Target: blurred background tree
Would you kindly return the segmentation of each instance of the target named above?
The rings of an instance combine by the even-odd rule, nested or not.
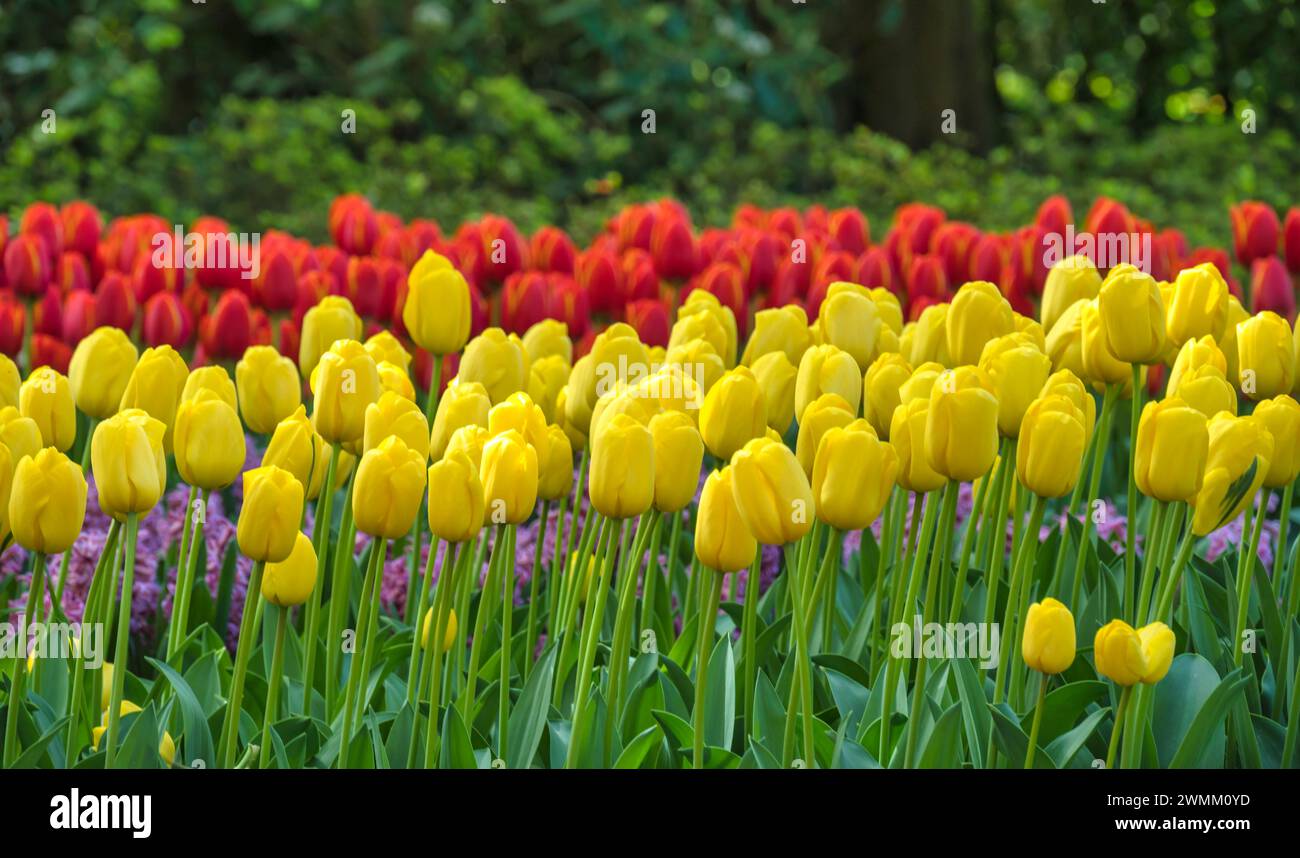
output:
[[[507,0],[5,0],[0,25],[0,210],[14,210],[35,199],[90,198],[114,214],[149,209],[182,220],[212,211],[247,229],[278,225],[320,238],[325,204],[340,191],[360,191],[399,215],[430,215],[451,224],[489,209],[505,211],[526,229],[553,220],[586,237],[626,200],[667,193],[683,198],[703,223],[724,221],[737,202],[854,204],[877,220],[908,199],[924,199],[991,228],[1022,222],[1046,193],[1065,192],[1081,207],[1096,193],[1111,193],[1158,222],[1178,222],[1195,242],[1226,240],[1226,202],[1249,195],[1283,204],[1296,202],[1300,20],[1297,0],[1134,0],[1100,4],[1085,0],[683,0]],[[955,110],[956,134],[943,134],[941,110]],[[40,130],[45,109],[55,110],[57,133]],[[344,110],[355,110],[356,134],[341,132]],[[646,109],[655,111],[656,134],[641,133]],[[1249,109],[1257,133],[1241,133]]]

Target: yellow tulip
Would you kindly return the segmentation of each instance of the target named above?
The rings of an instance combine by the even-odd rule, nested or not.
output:
[[[485,503],[483,486],[479,476],[478,467],[464,451],[451,451],[428,469],[427,476],[430,501],[427,512],[430,531],[437,537],[449,543],[467,542],[477,536],[483,524]]]
[[[903,356],[897,353],[887,353],[877,358],[867,370],[864,376],[863,409],[865,417],[882,439],[888,440],[894,412],[901,403],[900,391],[904,383],[911,377],[912,369]]]
[[[1094,640],[1094,659],[1097,672],[1124,687],[1130,687],[1140,682],[1147,684],[1157,684],[1167,673],[1172,661],[1175,644],[1175,635],[1163,622],[1154,622],[1136,631],[1124,621],[1116,619],[1099,629]]]
[[[311,538],[299,531],[296,536],[293,549],[288,558],[279,562],[268,563],[265,568],[261,584],[261,597],[279,607],[286,608],[304,604],[310,596],[316,584],[317,572],[317,557]]]
[[[1050,395],[1036,400],[1029,406],[1024,418],[1017,447],[1017,476],[1025,488],[1042,498],[1062,497],[1073,489],[1079,477],[1087,438],[1083,412],[1066,396]]]
[[[480,469],[480,478],[484,488],[486,507],[484,524],[520,524],[528,518],[535,506],[539,483],[539,465],[536,451],[518,431],[508,430],[488,439],[483,447]]]
[[[1237,325],[1238,383],[1243,393],[1253,400],[1267,399],[1291,391],[1294,383],[1295,361],[1291,328],[1285,318],[1271,311],[1264,311]]]
[[[969,482],[989,471],[998,452],[998,399],[987,389],[988,379],[976,367],[962,366],[946,372],[938,379],[931,393],[925,432],[925,448],[930,466],[948,479]]]
[[[875,356],[877,342],[883,326],[876,304],[869,296],[865,288],[856,284],[839,282],[830,284],[818,316],[817,323],[823,343],[835,346],[850,355],[857,363],[859,372],[865,371]]]
[[[547,427],[548,442],[547,440],[545,459],[539,459],[539,497],[545,501],[554,501],[569,496],[574,478],[572,448],[568,438],[560,427],[553,424]]]
[[[688,343],[701,340],[708,344],[716,354],[723,358],[724,366],[731,367],[724,359],[730,344],[729,334],[719,316],[709,313],[697,312],[692,314],[680,316],[671,329],[667,350],[673,351]]]
[[[181,356],[170,346],[164,345],[145,349],[131,374],[119,405],[119,411],[139,408],[164,424],[163,449],[169,453],[173,450],[172,437],[176,413],[189,372],[187,365]]]
[[[898,297],[886,287],[876,287],[868,290],[868,294],[876,305],[883,324],[889,330],[896,336],[901,335],[904,325],[901,304]]]
[[[429,447],[430,457],[435,461],[442,457],[453,434],[462,427],[471,425],[486,428],[492,403],[483,385],[477,382],[464,382],[454,378],[440,399],[432,428]]]
[[[241,552],[254,561],[272,563],[284,561],[292,553],[298,535],[304,500],[302,483],[288,471],[273,465],[264,465],[258,468],[245,471],[243,475],[243,500],[238,520],[236,535]]]
[[[648,428],[625,414],[617,414],[602,423],[600,431],[593,436],[588,488],[590,500],[594,508],[607,518],[624,519],[639,516],[650,507],[654,499],[655,463],[653,436]]]
[[[22,416],[18,409],[12,406],[0,407],[0,440],[8,449],[15,463],[25,456],[34,456],[44,445],[40,430],[35,421],[30,418]]]
[[[712,344],[702,339],[697,339],[673,347],[667,351],[664,359],[665,365],[697,379],[703,393],[706,394],[722,377],[727,370],[727,366]]]
[[[1122,363],[1150,364],[1156,362],[1165,350],[1166,340],[1165,310],[1158,284],[1151,276],[1128,264],[1121,264],[1111,269],[1102,285],[1096,302],[1106,347],[1112,357]],[[1088,347],[1085,342],[1085,362]]]
[[[1173,285],[1172,300],[1166,308],[1166,329],[1169,340],[1177,347],[1189,340],[1206,336],[1221,337],[1227,318],[1227,300],[1229,292],[1227,284],[1217,267],[1209,261],[1180,271]]]
[[[335,295],[325,296],[316,306],[308,310],[303,319],[300,340],[298,366],[303,376],[310,376],[323,355],[339,340],[359,340],[363,332],[363,322],[347,298]]]
[[[1080,299],[1064,309],[1046,336],[1045,353],[1051,358],[1054,371],[1068,370],[1078,377],[1088,379],[1089,375],[1085,372],[1083,356],[1083,312],[1092,302]]]
[[[456,615],[454,609],[449,611],[444,621],[444,634],[440,652],[447,652],[454,644],[458,629]],[[422,626],[421,649],[427,648],[430,629],[434,626],[433,615],[433,607],[426,611]]]
[[[683,412],[695,422],[703,406],[705,391],[701,382],[687,368],[674,364],[660,366],[658,370],[636,382],[629,389],[638,397],[655,403],[654,411],[669,410]]]
[[[1014,313],[1015,333],[1020,334],[1040,351],[1046,353],[1046,336],[1043,326],[1037,321],[1029,317]]]
[[[515,392],[525,390],[529,381],[530,362],[521,340],[514,334],[507,335],[499,328],[489,328],[469,342],[460,361],[458,376],[462,382],[480,382],[494,404],[502,401]]]
[[[81,468],[60,451],[46,446],[34,456],[24,458],[14,464],[8,503],[8,525],[17,544],[28,550],[49,556],[63,553],[73,545],[82,528],[86,508],[87,484]]]
[[[167,471],[163,449],[164,423],[142,410],[129,407],[97,425],[91,441],[91,459],[100,508],[107,514],[121,520],[131,513],[140,514],[150,511],[162,497],[166,487]]]
[[[422,460],[427,458],[430,433],[422,409],[412,401],[392,391],[384,391],[377,400],[366,407],[362,452],[373,450],[387,437],[394,436],[401,438],[408,448],[420,456]]]
[[[915,366],[934,361],[944,366],[952,366],[954,362],[949,349],[947,329],[950,311],[950,304],[933,304],[924,309],[911,330],[910,346],[905,353],[911,365]],[[906,329],[900,340],[900,350],[907,335]]]
[[[730,466],[709,474],[705,483],[696,517],[694,544],[697,558],[703,567],[723,574],[748,568],[753,562],[758,550],[758,544],[738,507],[734,482],[735,469]]]
[[[946,319],[946,335],[949,354],[956,365],[977,364],[986,344],[991,340],[1015,331],[1015,320],[1012,308],[997,286],[986,281],[972,281],[961,286],[952,300]]]
[[[368,338],[364,344],[365,349],[372,357],[378,365],[385,361],[393,364],[401,369],[404,374],[409,373],[412,357],[396,336],[387,330],[381,330]]]
[[[232,484],[243,468],[247,452],[245,436],[237,414],[233,407],[215,393],[203,389],[195,398],[181,402],[177,412],[174,439],[175,459],[180,476],[189,485],[206,490],[216,490]]]
[[[901,384],[898,389],[900,406],[917,399],[923,399],[928,400],[935,384],[939,378],[946,370],[942,365],[936,362],[927,362],[916,367],[912,372]]]
[[[512,394],[489,410],[487,427],[490,435],[497,435],[508,430],[516,430],[536,452],[539,466],[547,460],[549,438],[546,419],[540,407],[523,391]]]
[[[376,367],[379,377],[381,391],[395,393],[414,403],[416,396],[414,386],[407,372],[399,365],[390,361],[385,360],[377,362]]]
[[[173,765],[175,754],[175,743],[169,732],[165,731],[158,747],[158,753],[168,767]],[[103,722],[92,729],[92,750],[97,752],[99,743],[107,730],[108,714],[105,710]],[[131,701],[123,700],[119,708],[120,718],[142,711],[141,707]]]
[[[979,364],[991,384],[991,391],[998,400],[998,430],[1005,437],[1014,438],[1019,436],[1021,423],[1030,404],[1039,394],[1051,372],[1052,362],[1033,342],[1027,335],[1018,333],[1003,336],[989,341],[983,351]]]
[[[834,393],[827,393],[815,400],[804,412],[803,417],[799,424],[796,442],[796,457],[806,476],[810,479],[813,473],[817,451],[823,437],[830,429],[847,427],[855,419],[855,415],[843,398]]]
[[[313,500],[318,496],[327,470],[330,453],[324,441],[316,431],[305,413],[305,407],[300,404],[294,413],[282,420],[275,428],[262,459],[262,465],[274,465],[290,472],[303,486],[306,499]]]
[[[823,435],[815,458],[812,485],[817,515],[824,522],[840,530],[860,530],[869,527],[880,514],[894,487],[899,468],[899,458],[893,447],[880,441],[866,419],[859,419],[842,428],[832,428]]]
[[[1071,401],[1082,414],[1085,428],[1085,446],[1090,440],[1096,424],[1096,403],[1093,396],[1080,378],[1069,370],[1060,370],[1049,376],[1039,395],[1043,397],[1054,395],[1064,396]]]
[[[748,367],[741,366],[727,372],[723,377],[706,395],[700,417],[700,431],[708,451],[719,459],[726,461],[750,440],[764,435],[767,426],[766,397],[755,375]]]
[[[0,406],[10,406],[17,407],[19,402],[19,389],[21,385],[21,380],[17,366],[7,355],[0,354]]]
[[[1115,357],[1108,343],[1108,323],[1104,318],[1097,301],[1090,301],[1083,305],[1080,318],[1081,332],[1081,353],[1083,377],[1096,384],[1105,385],[1127,383],[1131,389],[1132,365]]]
[[[1208,455],[1209,436],[1206,416],[1176,397],[1167,397],[1163,401],[1147,403],[1141,414],[1136,442],[1136,463],[1135,478],[1138,489],[1145,495],[1163,501],[1191,501],[1201,489]]]
[[[523,335],[522,342],[530,360],[536,362],[546,357],[559,357],[566,366],[573,363],[573,345],[568,333],[568,328],[564,322],[548,318],[533,324]]]
[[[1228,301],[1227,319],[1223,335],[1218,338],[1218,343],[1227,364],[1225,374],[1229,381],[1237,387],[1240,383],[1240,374],[1238,365],[1237,326],[1248,319],[1250,315],[1244,308],[1235,296],[1230,295]]]
[[[1257,405],[1253,413],[1254,418],[1262,423],[1273,437],[1274,446],[1264,484],[1267,488],[1278,489],[1291,485],[1300,475],[1300,405],[1290,395],[1280,395],[1274,398],[1262,401]]]
[[[675,513],[686,507],[693,498],[698,485],[704,450],[704,443],[692,420],[680,411],[665,411],[653,416],[648,425],[654,445],[654,507],[661,512]]]
[[[44,446],[52,447],[65,452],[73,445],[76,435],[75,406],[68,379],[50,367],[44,365],[32,372],[19,389],[19,410],[22,415],[33,420],[39,428]]]
[[[741,361],[746,366],[754,367],[760,358],[774,352],[782,352],[791,365],[797,366],[804,353],[811,345],[806,312],[801,305],[792,304],[781,307],[759,310],[754,317],[754,329],[746,344]]]
[[[354,443],[363,440],[366,408],[379,399],[381,388],[379,374],[373,359],[357,340],[340,340],[321,356],[314,384],[315,397],[312,420],[317,431],[329,443]]]
[[[782,545],[799,540],[810,530],[815,509],[812,491],[807,474],[787,446],[764,437],[752,440],[736,454],[732,461],[734,497],[741,517],[754,537],[763,544]]]
[[[764,396],[767,425],[782,434],[789,428],[794,419],[797,368],[788,360],[785,351],[775,350],[762,355],[752,363],[751,368]]]
[[[556,402],[567,384],[570,372],[570,365],[559,355],[546,355],[531,362],[527,394],[540,408],[547,422],[554,422],[556,418]]]
[[[1180,376],[1178,386],[1169,388],[1169,395],[1176,396],[1209,418],[1223,410],[1235,415],[1237,411],[1237,392],[1216,366],[1206,365],[1185,372]]]
[[[1188,372],[1204,366],[1216,367],[1222,376],[1227,378],[1228,365],[1225,356],[1212,336],[1206,335],[1198,339],[1188,339],[1178,351],[1168,378],[1167,389],[1171,394],[1178,390],[1181,377]]]
[[[736,319],[731,309],[723,305],[716,296],[704,289],[695,289],[688,294],[685,301],[678,309],[678,320],[691,315],[704,314],[712,316],[719,321],[726,335],[726,344],[718,353],[727,368],[735,366],[737,358],[738,341]]]
[[[1202,485],[1194,500],[1193,531],[1199,536],[1204,536],[1237,517],[1253,501],[1269,470],[1274,448],[1273,438],[1264,422],[1252,416],[1236,417],[1227,413],[1220,413],[1208,421],[1208,452]]]
[[[468,456],[477,468],[481,468],[483,450],[491,436],[487,429],[476,425],[468,425],[457,430],[452,436],[447,446],[444,456],[457,451],[462,452]]]
[[[397,435],[386,438],[362,456],[353,482],[352,510],[357,529],[374,537],[396,539],[410,532],[418,514],[426,486],[425,458],[417,451],[412,449]]]
[[[1079,255],[1065,258],[1058,262],[1049,270],[1044,284],[1041,308],[1042,326],[1049,335],[1056,323],[1070,306],[1080,300],[1091,300],[1097,298],[1102,284],[1102,280],[1092,260],[1088,256]]]
[[[802,422],[804,412],[812,402],[827,393],[836,394],[845,401],[855,416],[858,412],[863,391],[862,375],[854,358],[834,345],[813,346],[804,355],[798,370],[795,393],[795,420]]]
[[[894,413],[891,424],[890,441],[899,455],[900,463],[898,482],[909,491],[921,494],[936,490],[945,485],[946,479],[930,465],[926,449],[926,427],[930,405],[928,397],[904,403]]]
[[[78,343],[69,364],[68,373],[73,396],[78,408],[92,418],[103,419],[115,413],[138,359],[138,351],[126,333],[117,327],[105,326],[96,329]]]
[[[1053,598],[1046,598],[1042,602],[1031,604],[1026,616],[1022,642],[1022,656],[1026,665],[1032,669],[1049,675],[1062,673],[1073,663],[1076,653],[1075,621],[1070,611],[1065,605]]]
[[[271,433],[280,422],[292,414],[302,404],[302,383],[295,363],[270,346],[253,346],[246,350],[236,367],[236,387],[240,411],[245,423],[251,431],[260,434]]]
[[[408,291],[402,311],[403,323],[412,340],[421,348],[435,355],[447,355],[457,353],[466,345],[471,329],[472,306],[469,286],[463,275],[443,256],[428,249],[412,268],[408,277]]]

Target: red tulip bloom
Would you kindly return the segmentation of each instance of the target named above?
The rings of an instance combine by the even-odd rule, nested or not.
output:
[[[62,337],[67,344],[74,347],[97,327],[96,298],[89,290],[77,290],[67,293],[62,310]]]
[[[346,282],[348,257],[336,248],[327,246],[322,246],[314,249],[312,255],[316,262],[317,270],[327,275],[332,282],[326,294],[337,294],[336,290],[341,288],[342,284]]]
[[[1135,232],[1135,219],[1122,203],[1107,197],[1098,197],[1086,216],[1085,231],[1097,237],[1099,243],[1102,235],[1127,234]]]
[[[1284,249],[1285,259],[1288,270],[1294,274],[1300,274],[1300,208],[1293,207],[1287,213],[1284,224],[1282,241]]]
[[[375,260],[370,257],[353,256],[348,261],[344,292],[358,314],[366,318],[380,318],[381,293],[380,273]]]
[[[182,303],[188,312],[192,324],[197,324],[196,320],[201,320],[207,315],[211,302],[208,292],[200,287],[196,282],[192,282],[184,288],[180,295]]]
[[[942,260],[946,276],[949,282],[958,283],[967,282],[969,269],[969,258],[974,244],[980,237],[980,232],[969,224],[953,221],[944,223],[935,229],[931,239],[930,252]]]
[[[151,347],[167,344],[178,350],[189,343],[193,325],[187,309],[176,294],[168,292],[159,292],[148,299],[144,308],[142,328],[144,342]]]
[[[868,220],[862,212],[855,208],[844,208],[836,210],[829,215],[827,227],[839,249],[857,256],[862,254],[870,244],[870,232]]]
[[[565,322],[570,337],[575,340],[582,337],[589,329],[591,312],[589,291],[573,278],[560,274],[551,274],[548,283],[546,316]]]
[[[656,220],[651,239],[651,249],[656,273],[662,278],[677,280],[687,279],[694,275],[697,269],[696,249],[694,237],[688,222],[679,217],[665,217],[661,214]]]
[[[369,254],[379,232],[379,223],[375,213],[368,200],[358,195],[344,195],[335,199],[331,206],[329,217],[329,230],[335,245],[345,253],[359,255]]]
[[[82,201],[73,201],[64,205],[60,211],[65,247],[65,252],[77,252],[87,259],[93,256],[98,246],[102,232],[102,219],[97,209],[89,203]]]
[[[55,270],[55,282],[64,293],[79,290],[88,290],[90,286],[90,269],[85,257],[76,252],[66,251],[59,257]]]
[[[630,301],[654,299],[660,296],[660,279],[651,255],[646,251],[634,248],[624,252],[620,260],[621,272],[620,282],[621,286],[618,304],[615,309],[619,309]]]
[[[1008,254],[1004,240],[998,234],[986,233],[975,240],[968,257],[966,279],[973,281],[996,282],[1001,275],[1002,268],[1006,263]]]
[[[288,252],[280,249],[273,249],[268,252],[263,252],[259,274],[254,281],[253,294],[260,305],[271,311],[283,311],[293,307],[297,297],[297,275],[293,261]]]
[[[896,293],[898,289],[887,255],[882,247],[872,247],[860,256],[856,262],[854,274],[854,281],[870,289],[882,287]]]
[[[908,321],[917,321],[925,309],[931,306],[947,302],[928,295],[922,295],[911,300],[907,307],[907,317]]]
[[[300,327],[290,319],[281,319],[279,323],[277,348],[281,355],[292,358],[296,363],[300,350]]]
[[[693,282],[693,287],[709,292],[719,299],[722,305],[730,308],[735,316],[738,331],[743,337],[748,327],[748,309],[744,288],[744,274],[736,266],[729,263],[715,263],[704,270]]]
[[[1290,322],[1294,322],[1296,311],[1295,292],[1285,266],[1277,256],[1270,256],[1255,260],[1251,269],[1251,304],[1253,313],[1270,310],[1286,318]]]
[[[38,202],[29,205],[22,215],[19,230],[21,235],[38,236],[41,241],[45,263],[51,267],[62,253],[64,248],[63,225],[57,209],[49,203]]]
[[[22,350],[26,332],[26,307],[9,292],[2,292],[0,296],[0,352],[12,358],[16,357]]]
[[[253,342],[254,336],[252,311],[246,296],[237,290],[228,290],[221,295],[212,313],[202,319],[199,328],[200,338],[207,354],[214,359],[238,359]]]
[[[1013,263],[1007,263],[1004,267],[998,282],[999,289],[1015,311],[1023,315],[1032,317],[1034,313],[1034,307],[1027,294],[1031,282],[1021,272],[1017,265]]]
[[[133,290],[126,277],[113,271],[104,277],[95,289],[96,311],[96,318],[99,324],[117,327],[129,333],[133,331],[138,304]]]
[[[44,240],[37,234],[20,234],[9,241],[4,251],[4,265],[6,285],[22,294],[31,295],[41,294],[51,274],[51,267],[46,257]]]
[[[62,338],[62,296],[57,286],[51,285],[43,293],[41,297],[32,304],[33,312],[33,332],[57,338]]]
[[[573,274],[577,251],[574,241],[562,230],[551,226],[545,226],[538,230],[531,239],[530,254],[532,267],[542,271],[554,271],[569,274]]]
[[[738,244],[749,259],[746,288],[747,294],[751,296],[766,291],[770,288],[778,266],[780,253],[777,241],[768,233],[755,229],[746,229],[740,235]]]
[[[512,274],[505,279],[501,294],[501,326],[508,332],[523,334],[535,323],[545,318],[547,314],[547,282],[545,274],[539,271],[520,271]]]
[[[66,375],[72,354],[71,347],[58,338],[46,334],[34,333],[30,340],[28,352],[30,369],[34,370],[44,366],[48,366]]]
[[[515,225],[507,218],[496,215],[485,215],[480,222],[481,246],[487,280],[499,283],[514,272],[528,268],[528,247]]]
[[[767,220],[767,231],[784,240],[787,245],[803,232],[803,220],[799,213],[794,208],[778,208],[771,212]]]
[[[140,254],[136,260],[135,266],[131,274],[132,287],[138,302],[143,303],[156,294],[163,292],[179,293],[185,280],[184,269],[168,265],[161,267],[156,266],[151,254]]]
[[[471,338],[483,332],[491,323],[491,306],[488,300],[477,286],[471,283],[470,288],[471,314]]]
[[[1044,200],[1037,211],[1035,218],[1035,224],[1042,229],[1045,234],[1052,234],[1064,237],[1068,226],[1073,223],[1072,209],[1068,199],[1061,195],[1053,195]]]
[[[1250,266],[1257,259],[1274,255],[1278,247],[1280,227],[1276,212],[1268,204],[1255,201],[1246,201],[1230,208],[1230,219],[1232,227],[1235,254],[1241,265]]]
[[[949,287],[942,260],[932,255],[915,256],[907,277],[907,296],[911,302],[924,297],[933,298],[937,303],[946,300],[949,293]]]
[[[625,321],[637,331],[642,342],[648,346],[667,347],[671,326],[671,312],[662,300],[635,300],[625,307]]]
[[[631,248],[636,248],[649,251],[651,244],[651,236],[656,224],[656,211],[653,207],[644,205],[633,205],[627,207],[616,217],[615,230],[618,240],[618,248],[621,252]]]
[[[901,206],[896,213],[896,221],[899,231],[905,239],[905,244],[912,253],[921,254],[929,251],[934,231],[945,221],[946,216],[941,209],[923,203],[911,203]]]

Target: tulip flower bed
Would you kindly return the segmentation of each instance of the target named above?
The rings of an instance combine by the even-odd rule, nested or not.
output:
[[[181,229],[149,214],[104,221],[91,204],[30,205],[13,233],[0,216],[0,595],[8,609],[0,642],[4,767],[477,768],[1294,767],[1300,725],[1300,592],[1292,518],[1300,445],[1294,279],[1300,268],[1300,219],[1248,201],[1230,211],[1233,256],[1150,225],[1113,200],[1097,200],[1076,237],[1068,201],[1047,199],[1034,223],[1006,234],[983,232],[928,205],[905,205],[878,243],[857,210],[738,209],[730,227],[698,230],[672,200],[625,208],[586,248],[549,226],[526,240],[504,216],[488,215],[446,236],[434,221],[404,221],[345,195],[327,213],[334,245],[319,248],[283,232],[244,237],[213,217]],[[1248,299],[1234,275],[1232,258],[1250,272]],[[1127,248],[1140,267],[1109,254]]]

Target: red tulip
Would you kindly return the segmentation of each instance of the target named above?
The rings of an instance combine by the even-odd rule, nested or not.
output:
[[[868,219],[856,208],[835,209],[829,216],[827,227],[839,249],[843,250],[857,256],[862,254],[870,243],[870,233]]]
[[[300,349],[300,327],[290,319],[281,319],[279,323],[279,331],[277,347],[280,353],[285,356],[297,361]]]
[[[1254,260],[1251,270],[1251,304],[1253,313],[1270,310],[1284,316],[1290,322],[1294,322],[1296,311],[1295,293],[1286,267],[1278,257],[1270,256]]]
[[[783,239],[787,245],[803,232],[803,219],[795,209],[789,208],[777,208],[770,213],[767,220],[767,231]]]
[[[1001,275],[1002,268],[1006,263],[1007,255],[1005,243],[1001,237],[992,233],[986,233],[975,240],[968,257],[966,279],[996,282]]]
[[[43,366],[49,366],[61,373],[66,374],[72,353],[71,347],[58,338],[46,334],[34,333],[30,340],[28,352],[29,358],[29,367],[34,370]]]
[[[64,293],[77,290],[88,290],[90,285],[90,269],[85,257],[76,252],[66,251],[59,257],[55,270],[55,282]]]
[[[504,282],[501,294],[501,326],[508,332],[523,334],[534,324],[547,316],[548,285],[546,275],[539,271],[521,271],[509,275]]]
[[[42,245],[45,264],[51,267],[64,250],[63,225],[57,209],[49,203],[37,202],[28,206],[21,218],[19,229],[20,235],[39,236]]]
[[[767,233],[756,229],[746,229],[740,235],[738,244],[749,259],[746,288],[747,294],[751,296],[766,291],[770,288],[778,266],[779,258],[779,248],[775,239]]]
[[[642,342],[648,346],[667,347],[671,326],[671,314],[667,305],[661,300],[650,299],[634,301],[625,306],[625,319],[637,332]]]
[[[808,232],[829,233],[830,213],[823,204],[813,204],[806,208],[803,216],[804,230]]]
[[[1300,208],[1293,208],[1288,211],[1285,219],[1283,233],[1283,244],[1287,269],[1294,274],[1300,274]]]
[[[748,310],[744,288],[744,275],[736,266],[729,263],[715,263],[704,270],[693,282],[693,287],[709,292],[719,299],[723,306],[729,307],[735,316],[738,331],[743,337],[748,327]]]
[[[907,276],[907,295],[909,302],[913,303],[922,298],[930,298],[937,302],[945,301],[949,293],[949,286],[941,259],[930,255],[922,255],[915,258]]]
[[[1128,234],[1135,231],[1134,217],[1122,203],[1107,197],[1099,197],[1094,202],[1085,220],[1085,231],[1097,237],[1099,244],[1103,235]]]
[[[948,282],[961,283],[968,279],[969,259],[974,244],[980,237],[980,232],[969,224],[954,221],[943,223],[935,229],[931,239],[930,252],[942,260]]]
[[[1280,227],[1276,212],[1268,204],[1255,201],[1246,201],[1230,208],[1230,219],[1232,227],[1235,255],[1241,264],[1249,266],[1257,259],[1275,254],[1278,247]]]
[[[152,254],[139,254],[131,274],[132,287],[138,302],[143,303],[156,294],[163,292],[180,293],[185,277],[183,269],[168,265],[161,267],[156,266]]]
[[[62,335],[64,342],[74,347],[97,327],[96,300],[94,295],[86,290],[77,290],[67,293],[62,310]]]
[[[62,296],[57,286],[51,285],[46,288],[41,297],[32,303],[33,313],[33,331],[56,338],[62,337]]]
[[[694,237],[688,222],[683,219],[675,217],[665,217],[661,214],[657,217],[651,239],[651,249],[656,273],[662,278],[677,280],[687,279],[694,275],[697,269],[696,249]]]
[[[631,301],[658,298],[660,293],[660,279],[650,253],[633,247],[625,252],[620,260],[621,270],[619,302],[616,309]]]
[[[483,332],[491,323],[491,306],[488,300],[477,286],[471,283],[470,288],[471,312],[471,329],[470,336],[474,337]]]
[[[237,290],[228,290],[221,295],[212,313],[202,319],[199,328],[200,338],[207,354],[215,359],[238,359],[253,342],[254,337],[252,312],[247,297]]]
[[[5,281],[8,287],[27,295],[37,295],[42,292],[50,275],[50,266],[46,258],[44,241],[40,236],[33,234],[20,234],[8,242],[4,254]]]
[[[0,289],[6,288],[6,278],[4,261],[5,253],[8,241],[8,217],[0,212]]]
[[[271,323],[268,315],[261,308],[252,308],[250,320],[250,345],[271,345],[273,335]]]
[[[291,257],[288,252],[275,248],[268,252],[264,248],[258,277],[254,280],[253,293],[260,305],[271,311],[283,311],[292,307],[297,297],[297,273]]]
[[[358,195],[349,194],[337,197],[331,205],[329,217],[329,228],[331,236],[336,246],[346,253],[361,255],[368,254],[378,235],[379,227],[378,220],[368,200]]]
[[[62,207],[60,214],[66,251],[77,252],[87,259],[94,255],[99,243],[102,231],[102,219],[97,209],[89,203],[82,201],[72,201]]]
[[[907,317],[909,321],[916,321],[920,317],[924,310],[930,306],[947,302],[929,295],[922,295],[911,300],[907,306]]]
[[[0,293],[0,352],[12,358],[17,356],[22,351],[26,330],[26,309],[22,302],[15,299],[11,292]]]
[[[316,262],[317,270],[328,276],[332,282],[326,294],[336,294],[336,289],[341,289],[346,280],[347,274],[348,256],[334,247],[323,246],[313,249],[312,255]]]
[[[549,277],[546,315],[566,323],[570,337],[576,340],[586,333],[590,324],[591,307],[589,291],[573,278],[560,274],[553,274]]]
[[[96,318],[100,324],[117,327],[129,333],[134,329],[136,313],[138,305],[134,292],[123,275],[114,272],[106,275],[95,289],[96,309]]]
[[[651,244],[651,237],[657,220],[654,207],[643,205],[633,205],[627,207],[616,217],[615,230],[618,240],[618,248],[621,252],[631,248],[636,248],[649,251]]]
[[[530,252],[531,264],[539,271],[554,271],[569,274],[573,273],[577,251],[573,241],[564,231],[552,226],[546,226],[538,230],[531,239]]]
[[[151,347],[167,344],[177,349],[187,345],[193,332],[193,324],[188,311],[178,295],[170,292],[159,292],[150,297],[144,306],[142,329],[144,342]]]
[[[1035,224],[1041,228],[1045,234],[1053,234],[1064,237],[1068,226],[1073,223],[1073,216],[1071,207],[1068,199],[1061,195],[1053,195],[1044,200],[1037,211],[1035,218]]]
[[[898,291],[887,255],[882,247],[872,247],[860,256],[856,262],[854,273],[854,281],[863,285],[868,288],[884,287],[894,292]]]
[[[922,203],[910,203],[899,207],[895,217],[898,228],[905,240],[905,244],[912,253],[918,254],[925,253],[929,250],[933,233],[945,220],[946,216],[941,209]]]
[[[369,257],[354,256],[349,259],[344,286],[344,294],[351,302],[357,313],[366,318],[378,318],[381,301],[381,287],[379,270],[374,259]]]
[[[611,252],[593,247],[580,253],[577,258],[575,268],[576,281],[585,289],[593,312],[613,313],[622,303],[621,270],[619,258]]]
[[[1015,311],[1023,315],[1032,317],[1034,313],[1034,307],[1027,294],[1030,282],[1020,273],[1020,269],[1013,263],[1008,263],[1004,268],[998,281],[999,289]]]
[[[487,279],[499,283],[516,271],[524,269],[528,266],[528,247],[519,231],[509,219],[496,215],[485,215],[480,222],[481,247]]]

